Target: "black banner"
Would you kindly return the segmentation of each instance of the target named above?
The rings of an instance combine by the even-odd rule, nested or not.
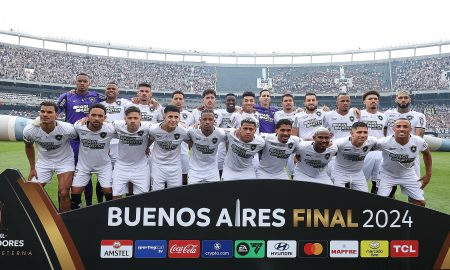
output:
[[[73,269],[133,269],[137,268],[160,269],[435,269],[450,268],[449,239],[450,219],[447,214],[374,195],[331,186],[294,181],[276,180],[246,180],[194,185],[148,193],[97,205],[58,215],[52,215],[50,223],[44,212],[56,211],[47,204],[37,205],[26,186],[33,186],[33,190],[43,192],[39,184],[24,183],[17,171],[7,170],[0,177],[0,201],[5,205],[1,212],[0,242],[14,240],[24,240],[22,247],[0,246],[0,267],[18,269],[32,262],[35,268],[66,268],[72,265]],[[31,256],[2,256],[6,250],[32,250]],[[69,257],[61,257],[62,252],[70,253]],[[51,226],[57,226],[58,231],[50,231]],[[41,196],[40,201],[48,200],[47,196]]]

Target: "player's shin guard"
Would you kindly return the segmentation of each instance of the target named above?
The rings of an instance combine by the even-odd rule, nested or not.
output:
[[[103,190],[101,186],[99,181],[97,181],[96,188],[96,194],[98,203],[104,202],[103,201]]]
[[[111,201],[113,197],[112,194],[113,193],[104,193],[105,199],[107,201]]]
[[[90,179],[88,183],[85,187],[85,191],[84,194],[85,198],[86,206],[92,205],[92,200],[93,190],[92,183],[92,179]]]
[[[79,209],[81,206],[81,194],[71,194],[71,208],[72,210]]]

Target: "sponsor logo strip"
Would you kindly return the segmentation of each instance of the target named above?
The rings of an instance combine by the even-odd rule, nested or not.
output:
[[[297,244],[295,240],[270,240],[268,241],[267,242],[267,253],[266,253],[268,258],[295,258],[297,255]]]
[[[385,258],[389,256],[389,242],[386,240],[362,240],[360,243],[360,256],[363,258]]]
[[[132,257],[133,247],[133,241],[131,240],[102,240],[101,243],[101,258],[130,258]]]
[[[234,257],[237,258],[264,258],[265,254],[265,241],[263,240],[237,240],[235,241],[234,250]]]
[[[168,255],[169,258],[199,258],[200,256],[200,241],[198,240],[170,240],[169,242]]]
[[[204,240],[202,241],[202,245],[201,254],[202,258],[232,258],[233,252],[233,244],[231,240]]]
[[[310,240],[308,241],[299,241],[299,257],[310,258],[327,258],[328,256],[328,246],[327,241],[321,240]]]
[[[134,257],[137,258],[165,258],[167,255],[167,242],[164,240],[136,240],[135,243],[135,248]]]
[[[359,254],[359,245],[358,241],[340,241],[334,240],[330,241],[330,258],[357,258]]]

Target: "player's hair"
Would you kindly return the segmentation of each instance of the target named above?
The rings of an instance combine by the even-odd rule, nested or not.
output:
[[[118,84],[116,82],[112,81],[111,81],[107,83],[106,86],[112,84],[112,85],[116,85],[118,88]]]
[[[330,132],[327,128],[323,127],[317,127],[315,130],[313,137],[314,136],[315,136],[320,132],[326,132],[330,133]]]
[[[142,82],[138,84],[138,88],[141,87],[147,87],[151,89],[151,84],[150,83]]]
[[[92,109],[97,108],[102,109],[104,112],[106,116],[107,110],[106,112],[106,107],[103,105],[99,103],[95,103],[97,104],[93,104],[89,106],[89,110],[88,112],[90,113]]]
[[[177,94],[179,94],[183,96],[184,99],[185,95],[181,90],[176,90],[172,92],[171,98],[172,98]]]
[[[282,124],[283,125],[288,125],[292,127],[292,121],[288,119],[282,119],[278,121],[276,125],[276,129],[280,128]]]
[[[40,103],[41,108],[43,106],[50,106],[54,108],[55,112],[58,112],[58,107],[56,103],[51,101],[44,101]]]
[[[171,112],[175,112],[180,113],[180,112],[179,108],[173,105],[169,105],[165,107],[164,112],[165,113]]]
[[[305,94],[305,95],[304,99],[305,101],[307,96],[311,96],[311,95],[316,97],[317,100],[317,95],[315,93],[309,92]]]
[[[241,126],[245,123],[249,123],[254,125],[256,129],[257,124],[255,119],[250,117],[248,117],[241,120]]]
[[[225,99],[230,96],[232,96],[236,98],[237,98],[235,94],[233,93],[228,93],[227,95],[226,93]]]
[[[284,94],[283,94],[281,98],[282,102],[283,101],[285,97],[291,97],[294,101],[294,96],[292,94],[288,93]]]
[[[141,110],[136,106],[128,106],[130,107],[126,108],[125,113],[125,115],[128,115],[129,113],[136,112],[140,114],[141,112]]]
[[[356,129],[360,127],[363,127],[368,128],[367,124],[363,122],[357,121],[359,122],[355,122],[352,126],[352,129]]]
[[[338,94],[336,98],[337,99],[339,99],[340,96],[351,96],[347,93],[342,92]]]
[[[409,119],[405,118],[399,118],[395,120],[394,123],[394,124],[398,121],[403,120],[408,122],[411,128],[411,123]]]
[[[215,115],[214,111],[210,109],[205,109],[201,111],[201,117],[204,115],[202,114],[209,113],[213,114],[213,117]]]
[[[88,74],[81,72],[82,73],[78,73],[76,76],[76,78],[79,76],[87,76],[90,80],[90,76]]]
[[[410,96],[410,93],[406,90],[399,90],[398,92],[397,90],[396,97],[400,95],[405,95]]]
[[[259,96],[261,96],[263,92],[267,91],[267,93],[268,91],[270,95],[270,91],[267,89],[262,89],[259,94]]]
[[[202,98],[204,98],[207,96],[205,95],[212,94],[213,94],[215,98],[217,96],[216,91],[212,89],[207,89],[205,90],[204,90],[202,94]]]
[[[255,94],[253,92],[249,91],[245,91],[242,95],[242,98],[244,98],[248,96],[250,96],[254,98],[255,98]]]
[[[373,91],[369,91],[363,94],[362,99],[364,102],[366,98],[370,95],[375,95],[379,98],[378,99],[380,98],[380,94],[376,91],[372,90]]]

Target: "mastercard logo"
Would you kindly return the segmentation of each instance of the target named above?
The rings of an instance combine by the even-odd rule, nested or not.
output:
[[[323,245],[320,243],[306,243],[303,248],[303,250],[306,255],[313,256],[317,256],[322,254],[324,249]]]

